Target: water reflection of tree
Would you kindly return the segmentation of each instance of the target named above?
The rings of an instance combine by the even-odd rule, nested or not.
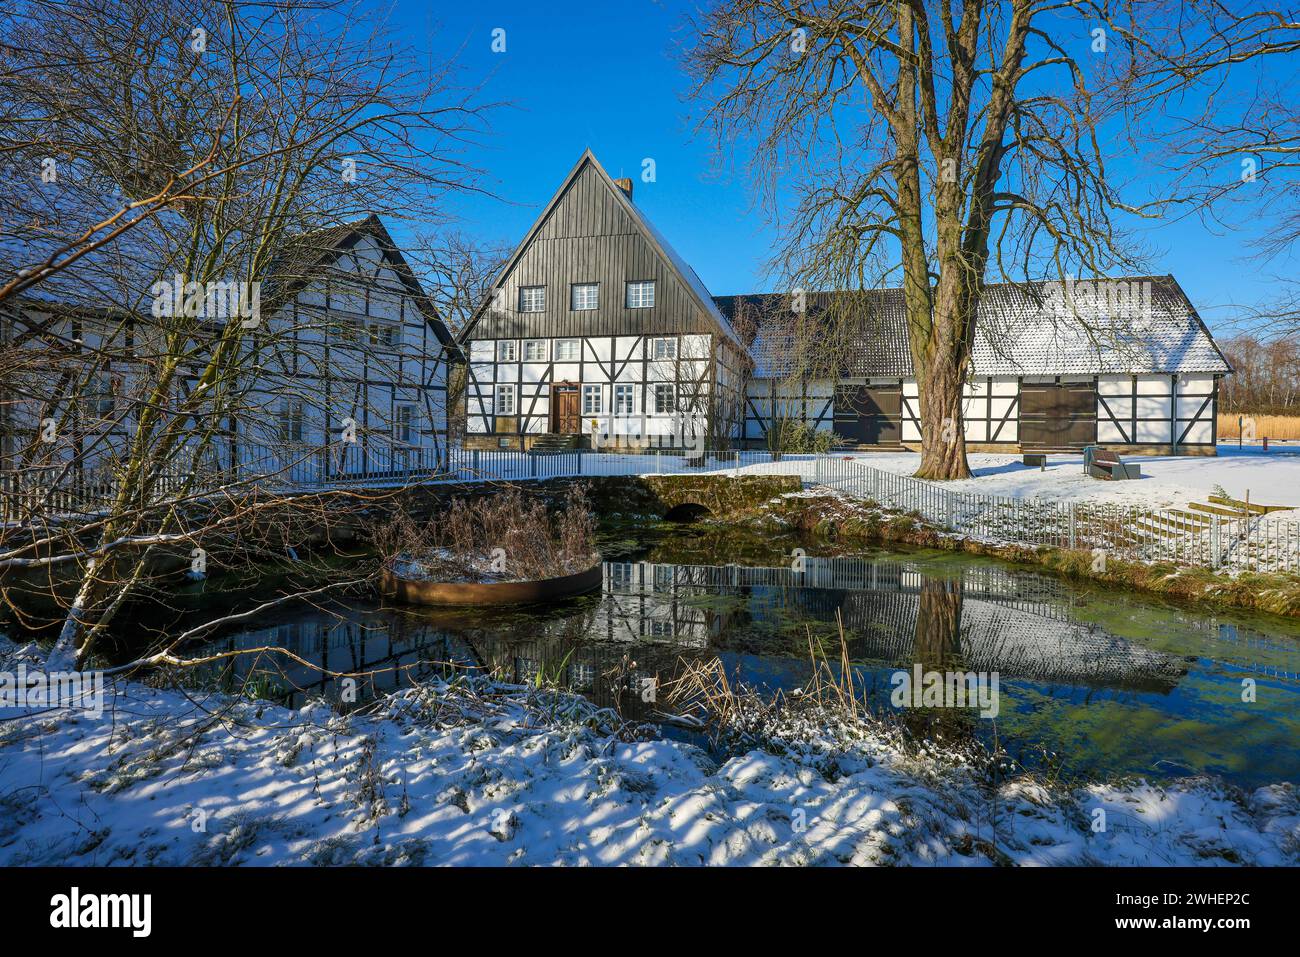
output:
[[[964,579],[959,576],[950,577],[924,576],[921,580],[916,607],[913,650],[915,663],[920,665],[923,672],[945,673],[965,670],[962,653],[962,616],[964,597]],[[917,737],[934,737],[940,735],[947,741],[975,739],[978,715],[976,703],[971,701],[965,708],[908,708],[900,715],[905,726]]]
[[[915,627],[915,660],[927,668],[941,671],[958,662],[961,652],[961,619],[964,591],[964,580],[959,577],[949,579],[926,576],[922,578],[918,597]]]

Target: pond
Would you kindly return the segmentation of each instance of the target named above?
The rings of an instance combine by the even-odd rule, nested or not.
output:
[[[811,677],[810,640],[838,661],[841,623],[855,677],[879,711],[894,711],[892,675],[915,668],[998,674],[999,708],[995,719],[980,718],[975,707],[928,712],[915,730],[972,738],[1004,747],[1020,764],[1080,780],[1126,773],[1164,779],[1207,771],[1247,788],[1300,777],[1300,624],[1259,616],[1209,613],[1117,591],[1081,586],[994,561],[923,552],[868,552],[852,557],[808,557],[796,570],[791,542],[737,536],[713,526],[604,528],[602,592],[560,605],[497,612],[436,610],[366,601],[337,606],[287,609],[272,621],[225,634],[206,649],[215,651],[280,646],[319,667],[338,672],[370,672],[356,691],[360,701],[450,666],[494,671],[516,682],[550,679],[635,718],[654,719],[654,708],[636,692],[645,676],[669,681],[688,660],[719,658],[731,676],[766,690],[799,688]],[[309,693],[340,700],[341,682],[282,655],[235,657],[208,678],[231,688],[246,680],[255,693],[299,705]],[[1254,701],[1243,700],[1243,680],[1254,681]],[[899,716],[914,726],[920,713]]]

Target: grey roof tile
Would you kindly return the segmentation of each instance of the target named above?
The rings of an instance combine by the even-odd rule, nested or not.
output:
[[[1172,276],[1140,276],[1090,283],[988,284],[980,305],[972,351],[973,374],[1018,376],[1171,373],[1225,373],[1231,370],[1190,301]],[[845,293],[814,293],[806,295],[808,321],[825,326],[800,335],[793,332],[789,296],[780,294],[716,297],[719,308],[747,336],[758,376],[788,375],[802,364],[796,340],[809,341],[811,352],[840,352],[839,374],[846,377],[909,377],[913,374],[901,288]],[[841,350],[834,346],[836,328],[849,331],[850,346]],[[848,316],[833,317],[828,310],[833,302]]]

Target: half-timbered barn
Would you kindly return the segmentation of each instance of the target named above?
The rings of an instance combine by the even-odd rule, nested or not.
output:
[[[745,347],[700,280],[634,203],[632,180],[611,178],[588,150],[573,167],[497,277],[491,294],[467,324],[460,339],[468,360],[465,407],[467,447],[510,448],[597,446],[729,447],[740,438],[741,405],[748,360]]]
[[[963,410],[965,436],[970,449],[987,451],[1068,450],[1095,444],[1135,453],[1215,454],[1218,381],[1231,370],[1190,301],[1171,276],[1082,282],[989,285],[985,290],[977,320]],[[920,439],[919,390],[908,343],[901,289],[856,292],[848,309],[830,293],[799,296],[806,318],[793,322],[794,300],[785,294],[718,298],[718,304],[727,317],[743,316],[754,332],[749,345],[755,369],[746,386],[744,440],[748,446],[765,447],[776,423],[790,418],[820,430],[832,430],[850,445],[869,448],[919,448]],[[811,348],[835,368],[810,371],[799,360]],[[819,336],[818,316],[835,330]]]

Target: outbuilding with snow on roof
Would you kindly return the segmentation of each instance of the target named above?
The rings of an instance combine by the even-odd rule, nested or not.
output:
[[[988,285],[977,316],[963,410],[967,447],[981,451],[1077,450],[1092,444],[1138,454],[1215,454],[1218,381],[1231,370],[1190,301],[1172,276]],[[722,313],[747,332],[755,369],[746,386],[744,443],[765,448],[777,423],[792,419],[818,430],[833,430],[849,444],[866,448],[918,448],[921,439],[919,393],[908,342],[901,289],[883,289],[849,293],[768,294],[717,298]]]

